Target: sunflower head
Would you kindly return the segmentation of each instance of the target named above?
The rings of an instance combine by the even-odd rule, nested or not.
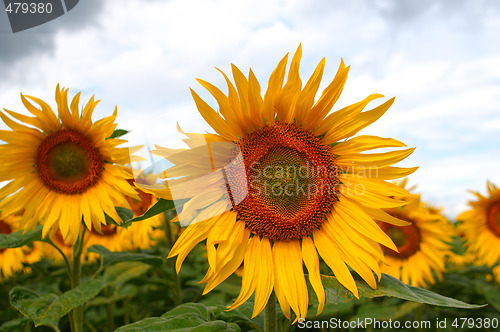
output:
[[[458,229],[461,236],[466,241],[465,245],[469,251],[477,255],[478,259],[491,267],[500,261],[500,190],[492,183],[487,181],[487,194],[483,195],[477,192],[472,192],[477,199],[468,203],[470,209],[460,214],[457,218],[459,224]]]
[[[117,222],[122,222],[113,206],[126,202],[124,194],[136,198],[137,194],[127,180],[133,176],[123,166],[131,161],[130,150],[126,148],[117,148],[126,140],[110,138],[116,127],[114,123],[117,114],[115,109],[113,115],[94,122],[90,119],[98,102],[92,97],[80,112],[80,92],[68,103],[68,89],[56,87],[57,112],[55,113],[48,104],[38,98],[21,95],[21,99],[27,110],[33,117],[7,110],[0,112],[0,117],[11,130],[0,131],[0,140],[7,143],[0,146],[0,181],[10,181],[0,192],[0,208],[6,216],[24,208],[21,224],[25,230],[33,227],[39,222],[44,224],[43,236],[50,232],[54,233],[59,229],[63,238],[70,238],[73,244],[80,233],[82,219],[88,229],[99,228],[105,223],[104,212]]]
[[[441,278],[442,273],[445,269],[445,262],[453,254],[451,245],[454,232],[454,227],[441,213],[440,209],[421,201],[420,195],[414,194],[405,198],[408,203],[402,207],[385,209],[388,214],[409,223],[405,226],[391,225],[379,221],[380,226],[392,240],[397,247],[397,251],[383,246],[386,261],[382,266],[382,272],[386,273],[414,286],[423,286],[435,283],[435,276]],[[403,181],[396,182],[400,187],[405,188],[407,178]]]
[[[205,293],[210,291],[244,264],[241,293],[230,309],[238,307],[255,292],[254,317],[263,309],[272,291],[276,293],[283,312],[290,318],[290,307],[297,317],[305,317],[308,305],[308,293],[302,265],[307,267],[310,281],[319,300],[318,314],[326,301],[319,271],[319,255],[326,262],[340,282],[357,297],[359,293],[348,266],[358,272],[372,288],[377,288],[373,271],[380,277],[379,262],[384,259],[380,243],[396,251],[396,247],[388,235],[381,230],[374,219],[397,225],[408,225],[405,221],[384,212],[380,208],[394,208],[406,204],[407,191],[387,181],[411,174],[417,168],[401,168],[390,166],[412,154],[413,148],[381,153],[362,153],[376,148],[406,147],[395,139],[364,135],[351,137],[383,115],[395,99],[391,99],[369,111],[363,111],[367,104],[383,95],[373,94],[361,101],[331,113],[343,87],[349,70],[342,61],[335,77],[316,100],[325,65],[324,58],[304,86],[298,72],[302,53],[300,46],[293,57],[285,80],[288,55],[281,60],[269,79],[266,92],[261,95],[261,87],[251,69],[247,78],[236,66],[232,66],[233,82],[223,73],[228,89],[227,95],[209,82],[198,80],[214,97],[218,105],[217,112],[195,93],[191,92],[199,112],[216,133],[212,134],[185,133],[188,149],[175,150],[159,147],[153,152],[175,164],[164,172],[165,186],[139,185],[143,189],[166,199],[181,200],[184,204],[179,208],[178,221],[189,225],[172,248],[169,257],[178,256],[176,266],[178,271],[186,256],[197,243],[206,239],[209,269],[202,282],[206,283]]]

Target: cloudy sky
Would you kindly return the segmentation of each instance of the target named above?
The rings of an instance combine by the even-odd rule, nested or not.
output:
[[[500,185],[500,44],[497,39],[500,28],[500,1],[431,1],[427,0],[381,1],[282,0],[278,1],[191,0],[153,1],[125,0],[82,0],[73,10],[55,20],[36,28],[12,34],[5,12],[0,12],[0,107],[24,113],[18,92],[39,97],[55,106],[54,91],[57,83],[70,88],[71,95],[83,90],[83,101],[95,94],[101,101],[95,114],[96,119],[110,114],[117,104],[119,128],[133,130],[127,137],[134,144],[155,144],[171,147],[182,147],[181,136],[176,130],[176,121],[187,131],[209,130],[198,114],[189,92],[191,86],[215,107],[214,102],[195,80],[200,77],[223,88],[223,79],[214,67],[230,73],[230,62],[247,72],[250,66],[265,89],[268,77],[279,60],[288,52],[293,53],[301,42],[303,47],[302,77],[307,78],[321,59],[327,57],[323,86],[335,76],[341,57],[351,68],[348,80],[336,109],[358,101],[372,93],[382,93],[388,98],[396,95],[396,101],[387,114],[362,133],[396,138],[417,149],[401,166],[421,166],[410,179],[410,184],[417,184],[424,200],[445,208],[445,213],[452,218],[465,208],[465,202],[472,197],[466,190],[471,189],[484,192],[487,178]]]

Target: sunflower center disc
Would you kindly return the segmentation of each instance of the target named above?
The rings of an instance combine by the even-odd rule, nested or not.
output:
[[[500,237],[500,202],[497,202],[490,206],[487,217],[487,224],[490,230],[498,237]]]
[[[68,194],[78,194],[83,192],[92,186],[100,179],[104,163],[103,157],[88,137],[76,131],[67,129],[61,129],[45,138],[38,147],[35,162],[36,169],[40,179],[48,188],[59,193]]]
[[[11,226],[4,221],[2,220],[0,220],[0,234],[9,234],[13,231],[12,230]]]
[[[402,247],[406,242],[406,237],[405,233],[401,229],[393,227],[387,230],[387,233],[394,243],[398,248]]]
[[[4,221],[2,220],[0,220],[0,234],[8,234],[12,233],[12,229],[11,226]],[[0,249],[0,253],[1,253],[6,249]]]
[[[134,214],[134,216],[139,216],[143,214],[147,211],[149,206],[151,205],[153,199],[152,194],[149,194],[144,192],[140,190],[138,190],[139,196],[139,200],[132,198],[127,196],[126,198],[131,207],[132,210]],[[135,182],[131,179],[127,179],[128,183],[133,186]]]
[[[391,256],[401,258],[406,258],[411,256],[419,250],[420,246],[421,238],[420,233],[418,229],[414,224],[406,226],[396,226],[383,223],[380,226],[385,233],[391,238],[399,251],[398,253],[386,247],[382,246],[385,253]],[[400,215],[398,218],[403,219]]]
[[[226,176],[237,180],[241,188],[230,188],[232,200],[237,203],[233,206],[238,215],[254,233],[276,241],[287,241],[300,239],[310,234],[313,230],[318,229],[332,208],[339,194],[337,186],[339,182],[338,171],[329,147],[323,144],[320,139],[311,133],[301,129],[293,124],[274,123],[246,136],[238,144],[242,154],[244,167],[240,164],[228,169]]]

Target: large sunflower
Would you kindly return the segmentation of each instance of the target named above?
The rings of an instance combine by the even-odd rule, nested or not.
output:
[[[381,272],[391,275],[405,283],[415,286],[423,286],[435,283],[435,276],[441,279],[447,257],[453,254],[451,249],[452,237],[454,229],[450,222],[441,214],[439,209],[428,206],[421,202],[419,195],[413,195],[405,199],[410,203],[402,207],[385,209],[385,211],[396,218],[408,221],[412,225],[404,226],[389,225],[380,221],[380,226],[391,238],[398,248],[397,252],[387,247],[383,247],[387,262],[382,265]],[[399,184],[404,188],[407,180]]]
[[[12,131],[4,130],[0,131],[0,139],[7,143],[0,146],[0,181],[10,181],[0,191],[0,209],[4,215],[9,215],[21,209],[25,209],[22,220],[22,226],[25,230],[33,227],[39,222],[43,224],[43,236],[59,229],[63,238],[69,237],[72,243],[76,242],[81,229],[82,219],[89,230],[93,228],[100,231],[101,224],[105,224],[104,212],[117,222],[122,222],[115,210],[114,206],[121,203],[126,204],[124,194],[137,198],[137,194],[127,180],[133,176],[122,166],[130,161],[130,152],[128,148],[116,148],[126,140],[109,138],[115,129],[116,107],[112,116],[107,117],[93,123],[91,118],[97,102],[93,96],[80,113],[79,108],[80,92],[75,96],[68,107],[68,89],[61,89],[57,86],[55,95],[58,108],[57,117],[48,104],[38,98],[21,95],[22,103],[34,117],[30,117],[4,109],[4,111],[22,123],[15,122],[1,111],[0,116],[4,122]],[[29,100],[37,104],[40,108],[35,107]]]
[[[333,113],[329,113],[342,91],[348,70],[342,62],[335,78],[315,103],[315,96],[320,84],[325,62],[322,60],[304,87],[299,76],[300,46],[292,60],[287,80],[283,87],[288,55],[282,59],[270,77],[266,93],[262,99],[260,86],[251,69],[247,79],[235,65],[232,69],[236,88],[224,73],[229,90],[227,96],[210,83],[198,80],[217,100],[219,111],[215,111],[192,90],[192,95],[200,113],[217,134],[186,134],[189,149],[173,150],[157,147],[156,153],[176,165],[165,171],[168,187],[141,186],[166,199],[182,199],[186,201],[178,218],[181,223],[190,223],[171,250],[169,257],[177,256],[177,271],[187,255],[197,243],[206,239],[209,269],[202,282],[207,283],[204,293],[211,291],[244,263],[242,289],[231,309],[238,307],[255,292],[254,316],[261,312],[274,289],[284,314],[290,319],[290,306],[297,317],[305,317],[308,307],[308,292],[302,264],[307,268],[310,281],[319,301],[318,313],[322,311],[325,301],[325,293],[320,277],[318,252],[342,284],[358,298],[358,289],[347,265],[357,271],[372,288],[377,286],[372,270],[380,277],[379,261],[384,259],[379,243],[396,250],[390,238],[378,227],[373,217],[400,226],[408,223],[391,216],[379,209],[402,206],[406,202],[391,197],[408,195],[405,190],[385,181],[408,175],[417,168],[398,168],[390,166],[411,154],[413,149],[382,153],[364,154],[359,152],[379,148],[406,146],[397,140],[372,136],[360,136],[346,140],[382,116],[393,102],[393,98],[370,111],[361,112],[369,102],[383,96],[376,94]]]
[[[459,224],[458,228],[460,233],[466,241],[467,250],[477,255],[478,260],[490,266],[497,264],[500,259],[500,189],[490,182],[487,182],[487,195],[484,196],[477,192],[473,192],[477,199],[468,203],[471,209],[460,214],[457,218]]]

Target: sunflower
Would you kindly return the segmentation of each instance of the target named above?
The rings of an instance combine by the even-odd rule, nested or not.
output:
[[[43,249],[43,257],[50,259],[50,260],[58,262],[63,260],[61,253],[71,262],[73,258],[73,245],[70,238],[64,239],[62,236],[60,230],[58,230],[53,234],[49,235],[51,242],[60,250],[58,250],[51,245],[47,243],[42,243],[44,244]],[[87,235],[84,240],[83,244],[85,247],[85,240],[87,239]]]
[[[71,243],[75,243],[81,230],[82,219],[87,228],[100,231],[101,224],[106,224],[104,212],[117,222],[122,222],[115,210],[114,205],[127,203],[123,194],[137,198],[136,190],[126,181],[133,176],[122,166],[130,161],[130,150],[126,148],[116,148],[126,140],[109,138],[115,129],[116,107],[112,116],[107,117],[93,123],[91,119],[94,109],[98,102],[92,97],[80,114],[79,109],[80,92],[75,96],[68,107],[68,89],[60,89],[58,84],[55,95],[58,108],[57,116],[45,102],[37,98],[21,95],[22,103],[34,117],[30,117],[4,109],[12,118],[17,119],[20,123],[13,120],[1,111],[0,116],[6,125],[13,130],[0,130],[0,139],[7,143],[0,146],[0,181],[9,181],[0,191],[0,209],[4,215],[9,215],[20,209],[25,209],[21,222],[22,228],[26,230],[34,227],[39,222],[43,224],[43,237],[52,232],[60,231],[63,238],[71,238]],[[30,101],[36,103],[40,109],[33,105]]]
[[[131,232],[132,242],[134,247],[143,249],[151,247],[156,241],[165,236],[165,232],[161,228],[165,226],[165,218],[163,212],[150,218],[134,223],[127,228]],[[141,216],[158,201],[157,197],[149,193],[144,192],[138,187],[139,199],[128,197],[127,198],[128,205],[126,207],[132,209],[134,217]],[[156,182],[157,176],[151,173],[146,173],[136,170],[134,174],[138,173],[134,180],[129,180],[130,184],[138,183],[149,184],[153,184]]]
[[[497,283],[500,283],[500,265],[498,265],[493,268],[492,273]]]
[[[453,252],[448,255],[447,260],[455,269],[460,269],[466,267],[464,266],[473,265],[481,265],[477,259],[477,256],[473,253],[469,251],[465,251],[464,253],[460,254],[455,253]]]
[[[466,241],[467,250],[477,255],[478,260],[489,266],[493,266],[499,262],[500,258],[500,190],[495,185],[488,181],[487,186],[488,194],[484,196],[477,192],[471,192],[476,196],[477,200],[467,203],[472,208],[460,214],[457,218],[459,224],[458,228],[463,237]]]
[[[452,225],[441,213],[440,209],[422,203],[419,195],[413,195],[405,199],[410,203],[402,207],[385,209],[385,212],[399,219],[408,221],[412,225],[404,226],[389,225],[380,221],[380,226],[391,238],[397,247],[398,251],[383,246],[386,261],[381,268],[381,272],[391,275],[405,283],[415,286],[424,286],[435,283],[435,275],[442,280],[442,273],[445,269],[445,260],[453,255],[451,243],[454,229]],[[406,183],[406,179],[399,184],[403,189]]]
[[[372,288],[377,286],[373,271],[380,277],[379,261],[384,259],[380,243],[397,250],[391,239],[376,225],[375,218],[397,225],[409,224],[387,214],[379,209],[402,206],[406,202],[391,197],[409,195],[405,190],[385,181],[412,174],[417,168],[399,168],[390,166],[411,154],[414,149],[405,149],[393,152],[362,154],[363,151],[379,148],[406,146],[397,140],[372,136],[359,136],[347,139],[382,116],[393,103],[394,98],[369,111],[361,112],[369,102],[383,96],[376,93],[355,104],[330,114],[343,88],[348,72],[342,61],[335,78],[315,103],[315,96],[319,87],[325,64],[322,60],[304,87],[299,76],[299,66],[302,52],[300,46],[292,59],[286,83],[283,85],[288,55],[281,60],[269,79],[267,91],[262,99],[260,86],[251,69],[247,79],[237,67],[231,66],[236,87],[223,72],[228,88],[227,96],[211,83],[198,80],[215,98],[219,106],[218,113],[191,90],[197,109],[217,134],[186,133],[188,149],[175,150],[158,147],[155,152],[175,165],[165,171],[166,186],[140,186],[163,198],[185,202],[177,218],[183,224],[189,224],[169,253],[169,257],[177,256],[176,267],[178,272],[187,255],[197,243],[206,239],[209,268],[202,282],[206,284],[204,295],[213,289],[244,264],[241,292],[229,309],[237,308],[255,293],[253,317],[260,313],[274,290],[284,314],[290,319],[290,307],[297,317],[305,317],[308,307],[308,291],[303,269],[305,263],[311,283],[319,301],[318,314],[326,301],[319,270],[319,254],[332,270],[339,281],[358,298],[358,289],[347,265],[360,274]]]
[[[87,233],[84,248],[84,254],[90,246],[95,245],[101,245],[107,249],[113,252],[117,252],[131,250],[135,248],[132,241],[133,232],[130,231],[122,227],[120,227],[110,224],[101,227],[101,231],[100,233],[95,230]],[[92,257],[90,260],[93,261]],[[93,254],[89,256],[94,256]]]
[[[37,262],[41,260],[43,258],[45,250],[46,247],[50,246],[50,245],[44,242],[39,241],[35,241],[28,245],[23,247],[23,251],[24,251],[26,261],[28,264],[32,264]]]
[[[0,282],[2,279],[7,279],[11,277],[13,273],[22,271],[24,267],[23,263],[26,262],[25,252],[23,248],[6,248],[4,249],[0,249]],[[0,216],[0,234],[9,234],[18,230],[18,225],[20,216],[12,215],[13,216],[4,217]]]

